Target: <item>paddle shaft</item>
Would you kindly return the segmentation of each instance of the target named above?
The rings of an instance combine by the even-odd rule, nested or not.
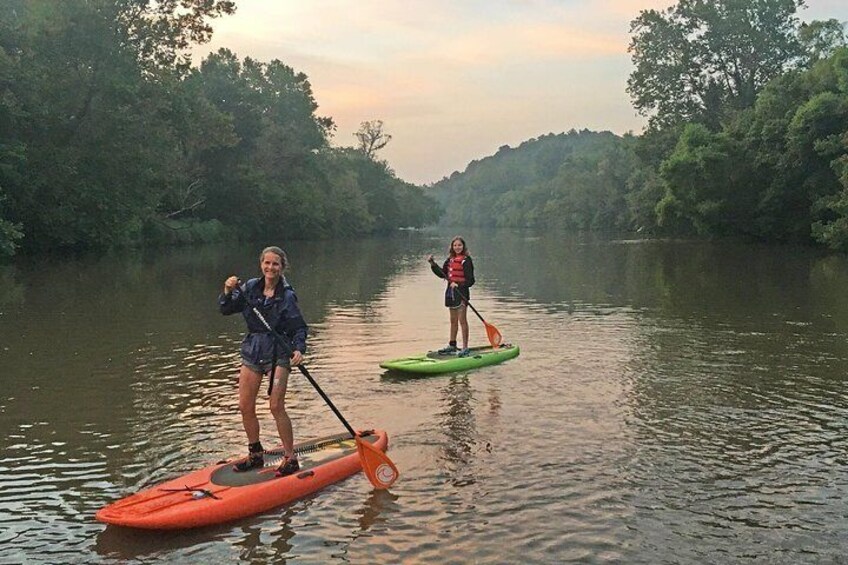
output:
[[[319,394],[328,406],[334,413],[345,427],[352,437],[356,437],[357,434],[344,417],[320,387],[302,363],[297,367],[300,371],[307,379]]]
[[[300,371],[307,379],[311,384],[353,437],[357,436],[355,431],[328,397],[317,383],[303,364],[296,365]],[[292,353],[292,348],[286,339],[272,328],[259,310],[249,302],[245,294],[245,300],[253,312],[261,322],[276,340],[283,349],[285,354],[290,357]],[[271,378],[273,384],[274,375],[272,373]]]
[[[472,310],[485,325],[487,323],[482,316],[470,302],[463,294],[462,292],[457,289],[457,291],[460,297],[465,304],[472,309]]]

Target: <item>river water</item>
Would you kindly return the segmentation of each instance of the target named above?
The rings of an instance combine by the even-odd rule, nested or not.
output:
[[[448,314],[441,304],[442,286],[423,261],[428,252],[444,257],[451,234],[428,231],[357,241],[285,244],[294,266],[289,275],[311,328],[307,367],[354,428],[379,427],[390,432],[390,455],[402,474],[391,491],[375,491],[361,474],[275,511],[225,525],[186,532],[150,533],[105,526],[93,520],[96,509],[125,495],[245,450],[235,388],[242,319],[218,315],[215,300],[226,275],[256,276],[259,246],[244,244],[82,258],[36,257],[0,271],[0,563],[195,563],[386,563],[618,562],[623,563],[843,563],[848,552],[848,259],[807,249],[709,242],[613,239],[506,231],[465,233],[477,268],[473,303],[522,353],[514,361],[465,373],[411,379],[381,371],[379,360],[441,347],[447,340]],[[287,400],[298,440],[344,431],[306,380],[293,375]],[[263,397],[259,403],[263,442],[275,445],[272,421]],[[482,324],[469,312],[473,345],[486,342]]]

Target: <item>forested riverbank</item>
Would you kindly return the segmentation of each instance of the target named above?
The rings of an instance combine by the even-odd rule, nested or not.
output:
[[[629,51],[633,65],[627,87],[634,109],[648,118],[645,132],[620,135],[583,129],[542,135],[475,161],[431,186],[417,186],[400,178],[378,152],[392,139],[380,120],[363,121],[353,146],[337,143],[333,116],[323,116],[307,75],[278,60],[263,62],[221,48],[193,66],[188,54],[191,47],[209,41],[214,21],[234,13],[237,4],[226,0],[180,2],[9,0],[0,9],[0,258],[52,249],[81,251],[116,247],[167,245],[240,239],[346,238],[427,225],[528,227],[577,231],[635,231],[654,235],[729,237],[824,246],[836,251],[848,251],[848,52],[844,24],[834,19],[802,22],[803,0],[719,1],[682,0],[663,10],[645,9],[632,19]]]
[[[803,22],[798,17],[805,1],[710,2],[683,0],[665,10],[644,10],[632,22],[630,51],[634,67],[627,85],[634,107],[650,119],[644,134],[619,136],[608,132],[577,131],[539,136],[515,147],[503,146],[496,154],[471,163],[465,171],[436,183],[435,192],[447,211],[447,223],[460,225],[545,227],[572,230],[615,230],[682,236],[739,236],[764,241],[823,245],[835,250],[848,251],[848,52],[843,24],[835,20]]]
[[[10,0],[0,7],[0,256],[49,249],[85,250],[109,247],[207,242],[228,238],[339,237],[370,234],[434,221],[437,207],[421,189],[398,178],[388,164],[375,155],[373,142],[387,139],[378,121],[364,123],[358,147],[330,146],[335,126],[332,117],[322,115],[307,76],[280,61],[262,62],[222,49],[192,67],[187,49],[210,39],[212,20],[233,13],[236,3],[225,0],[179,2]]]

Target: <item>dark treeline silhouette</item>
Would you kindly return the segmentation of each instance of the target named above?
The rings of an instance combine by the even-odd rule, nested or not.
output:
[[[796,16],[804,1],[684,0],[664,11],[645,10],[632,22],[630,50],[635,67],[627,84],[636,109],[650,118],[648,127],[642,136],[576,131],[529,140],[514,149],[504,145],[495,155],[471,163],[463,173],[456,173],[435,184],[432,191],[446,209],[442,219],[447,224],[557,228],[577,230],[633,230],[659,234],[751,237],[762,241],[812,243],[848,251],[848,51],[843,24],[833,20],[802,23]]]
[[[462,226],[521,226],[578,230],[633,230],[657,234],[752,237],[763,241],[813,243],[848,251],[848,49],[843,25],[835,20],[802,23],[797,16],[803,0],[683,0],[664,10],[643,10],[631,24],[633,69],[627,87],[636,109],[650,120],[641,136],[585,131],[551,134],[500,150],[424,190],[398,178],[387,163],[374,154],[392,139],[379,120],[362,122],[357,147],[331,147],[333,118],[319,116],[308,78],[279,61],[259,62],[222,49],[192,68],[186,49],[211,38],[210,20],[234,12],[235,3],[225,0],[125,0],[0,0],[0,257],[46,249],[86,249],[244,239],[349,237],[441,221]]]
[[[418,187],[398,179],[387,163],[374,157],[373,147],[331,148],[329,142],[335,127],[331,118],[316,115],[317,106],[307,77],[277,60],[267,63],[239,58],[225,48],[209,56],[197,67],[190,66],[186,49],[211,38],[210,20],[234,12],[235,3],[224,0],[124,0],[1,0],[0,5],[0,257],[46,249],[79,249],[281,237],[325,238],[374,233],[433,221],[438,205]]]

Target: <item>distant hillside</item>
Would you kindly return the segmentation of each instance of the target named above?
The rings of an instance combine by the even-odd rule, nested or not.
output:
[[[445,213],[441,221],[449,225],[478,226],[545,226],[572,229],[627,229],[636,227],[627,205],[627,180],[637,168],[638,160],[633,152],[634,137],[621,137],[609,132],[571,131],[567,133],[545,135],[522,143],[516,149],[504,145],[493,155],[470,163],[463,173],[457,172],[435,184],[430,192],[444,207]]]
[[[845,24],[835,19],[804,22],[796,15],[805,2],[715,0],[711,2],[681,2],[663,11],[643,10],[631,24],[633,36],[629,49],[634,65],[627,88],[637,111],[648,118],[648,126],[639,137],[585,131],[540,137],[514,148],[506,147],[429,188],[445,209],[439,221],[456,226],[520,226],[576,230],[631,230],[675,236],[725,237],[817,245],[848,253],[848,36]]]

